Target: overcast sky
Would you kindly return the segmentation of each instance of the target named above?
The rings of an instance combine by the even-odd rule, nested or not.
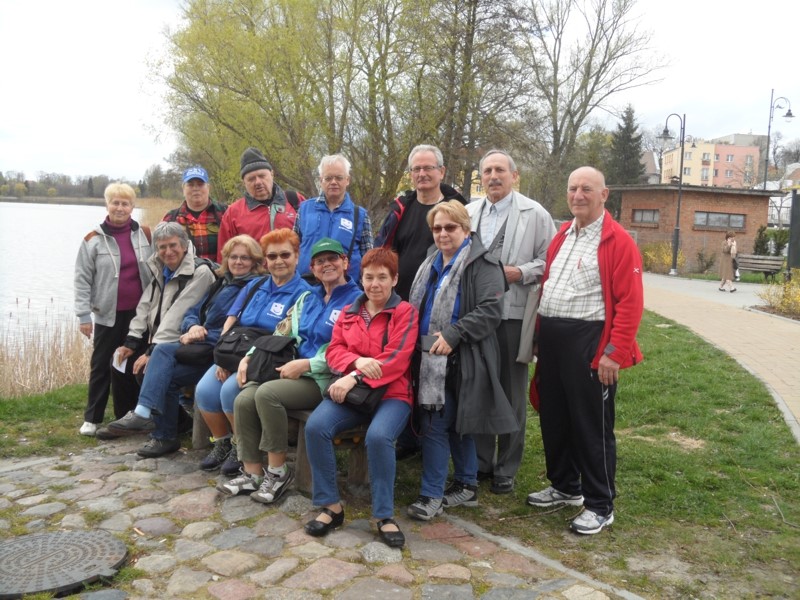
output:
[[[40,171],[79,175],[102,174],[139,181],[148,167],[159,162],[164,165],[176,142],[163,121],[163,92],[148,74],[148,61],[164,54],[166,27],[175,28],[180,19],[179,0],[134,0],[124,3],[101,0],[0,0],[0,51],[3,83],[0,93],[0,171],[22,171],[31,179]],[[618,95],[614,103],[620,108],[631,102],[643,129],[662,128],[668,113],[686,114],[687,134],[706,139],[733,133],[767,134],[771,89],[794,102],[793,111],[800,114],[800,80],[797,76],[796,9],[783,0],[764,0],[744,5],[722,0],[673,0],[669,2],[639,1],[640,29],[653,31],[653,55],[671,63],[660,75],[662,82]],[[781,119],[787,108],[775,111],[772,132],[781,132],[786,142],[800,137],[800,118],[788,123]],[[600,112],[593,118],[610,129],[617,123]],[[679,123],[673,116],[669,128],[677,133]]]

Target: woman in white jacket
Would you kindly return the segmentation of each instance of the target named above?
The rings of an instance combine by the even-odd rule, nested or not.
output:
[[[151,277],[145,263],[152,253],[149,230],[141,226],[131,218],[135,200],[135,192],[128,184],[112,183],[104,191],[108,214],[105,220],[83,238],[76,261],[74,288],[74,303],[82,334],[93,340],[87,405],[79,434],[93,436],[102,421],[108,400],[109,390],[113,391],[115,417],[120,418],[137,405],[138,386],[133,376],[111,369],[111,362],[114,352],[124,341],[144,288],[149,284]]]

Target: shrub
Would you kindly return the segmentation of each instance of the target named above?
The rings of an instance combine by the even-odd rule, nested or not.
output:
[[[672,264],[672,248],[670,243],[666,242],[645,245],[642,249],[643,261],[644,269],[649,272],[666,274],[670,271]],[[679,272],[685,265],[685,257],[679,247],[677,261],[677,265]]]
[[[782,229],[774,229],[769,232],[769,237],[773,240],[775,247],[775,254],[779,256],[782,255],[783,250],[788,243],[790,230],[787,227]]]
[[[793,318],[800,318],[800,269],[792,269],[792,279],[788,282],[770,284],[757,294],[760,298],[766,302],[768,306],[781,314],[781,315]]]
[[[768,240],[768,236],[766,230],[767,229],[765,225],[761,225],[757,231],[756,237],[754,241],[753,254],[758,255],[769,255]]]
[[[701,273],[706,273],[710,271],[714,265],[716,258],[716,254],[711,254],[707,256],[706,255],[704,250],[699,250],[696,256],[696,272]]]

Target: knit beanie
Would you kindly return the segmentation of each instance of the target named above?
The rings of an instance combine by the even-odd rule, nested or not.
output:
[[[260,150],[249,146],[244,152],[241,157],[241,164],[240,177],[244,178],[247,173],[261,169],[273,170],[271,165],[267,160]]]

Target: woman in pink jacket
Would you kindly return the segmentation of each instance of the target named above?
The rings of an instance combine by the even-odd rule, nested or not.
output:
[[[366,437],[373,513],[381,540],[391,547],[402,547],[406,539],[394,520],[395,440],[405,427],[411,412],[413,398],[410,373],[411,359],[418,336],[418,317],[416,309],[392,291],[397,282],[398,256],[387,248],[377,248],[367,252],[362,261],[362,285],[365,293],[343,311],[336,323],[326,357],[332,371],[341,375],[334,380],[321,404],[316,408],[307,422],[305,431],[307,450],[313,478],[312,498],[314,505],[322,507],[319,516],[306,524],[305,531],[312,536],[323,536],[344,523],[344,512],[336,483],[336,462],[332,439],[339,432],[369,421]],[[374,414],[363,414],[345,403],[346,394],[360,381],[374,388],[388,386]]]

